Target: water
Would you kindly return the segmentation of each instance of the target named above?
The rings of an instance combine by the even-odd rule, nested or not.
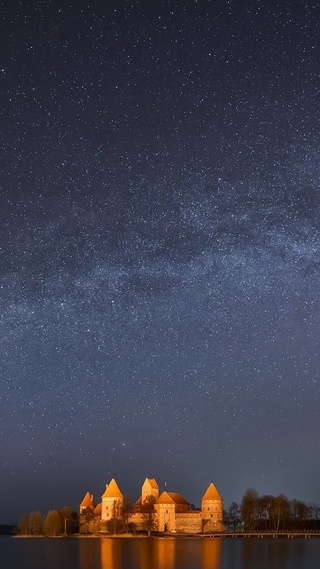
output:
[[[320,569],[320,538],[312,538],[308,539],[298,538],[291,539],[283,538],[274,539],[270,538],[259,539],[255,538],[186,538],[182,539],[176,538],[109,538],[27,539],[0,537],[0,569]]]

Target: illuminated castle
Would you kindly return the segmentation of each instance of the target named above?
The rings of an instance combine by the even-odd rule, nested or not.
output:
[[[201,510],[191,509],[190,505],[180,493],[164,491],[160,495],[158,483],[152,478],[146,478],[142,486],[141,495],[130,514],[129,522],[130,528],[134,531],[139,531],[145,529],[145,517],[143,513],[143,506],[150,501],[154,504],[154,530],[159,532],[196,533],[210,533],[223,530],[223,500],[213,483],[209,485],[201,500]],[[80,505],[80,518],[83,511],[89,507],[94,512],[95,518],[90,524],[90,532],[106,531],[110,522],[121,516],[122,509],[124,502],[124,497],[116,481],[112,479],[103,493],[99,504],[95,505],[92,495],[88,491]]]

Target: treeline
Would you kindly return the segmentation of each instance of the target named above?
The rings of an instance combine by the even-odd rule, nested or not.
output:
[[[65,506],[64,508],[55,510],[50,510],[44,518],[41,515],[38,511],[23,514],[19,520],[16,530],[17,534],[26,536],[43,536],[54,537],[60,535],[71,535],[79,532],[79,517],[77,511],[72,511],[70,507]]]
[[[296,499],[290,500],[283,494],[277,496],[267,495],[259,496],[258,492],[254,489],[248,489],[243,496],[241,504],[234,502],[230,505],[229,509],[224,511],[224,523],[227,530],[234,531],[283,531],[288,530],[292,531],[307,530],[311,531],[314,530],[320,531],[320,506],[316,504],[307,504],[304,502]]]
[[[122,504],[119,500],[114,500],[110,514],[110,519],[102,523],[99,514],[95,514],[94,509],[88,506],[82,509],[80,517],[76,511],[72,511],[70,507],[49,511],[44,519],[38,511],[23,514],[19,520],[15,531],[18,535],[29,536],[38,536],[55,537],[61,535],[71,535],[79,533],[95,533],[102,531],[113,534],[124,533],[135,533],[137,529],[135,524],[129,522],[131,518],[138,510],[141,516],[141,520],[143,524],[143,528],[149,535],[154,528],[156,512],[154,507],[155,499],[151,495],[147,498],[143,506],[138,509],[129,497],[125,496]]]

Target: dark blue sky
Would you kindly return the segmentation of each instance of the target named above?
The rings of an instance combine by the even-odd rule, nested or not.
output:
[[[319,6],[317,2],[211,1],[27,1],[12,1],[2,10],[0,82],[1,94],[0,121],[0,316],[0,433],[0,522],[15,522],[24,511],[47,510],[67,504],[76,508],[88,489],[98,499],[113,476],[123,492],[136,499],[145,476],[155,477],[161,488],[182,492],[189,501],[197,504],[212,479],[228,505],[233,500],[239,501],[247,488],[319,503],[320,436],[319,347],[320,326],[319,119]]]

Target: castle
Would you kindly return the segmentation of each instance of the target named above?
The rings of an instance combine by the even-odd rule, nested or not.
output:
[[[152,524],[154,531],[161,532],[186,533],[190,534],[219,532],[223,530],[223,500],[213,483],[210,483],[201,500],[201,510],[193,510],[186,499],[179,493],[164,491],[160,494],[158,484],[154,478],[146,478],[142,486],[140,497],[134,506],[128,518],[129,526],[132,531],[140,531],[146,529],[146,519],[145,508],[146,504],[153,504]],[[116,481],[112,479],[103,493],[99,504],[95,505],[92,495],[88,491],[80,505],[80,519],[87,507],[94,512],[94,519],[90,523],[90,532],[98,532],[107,531],[111,523],[123,515],[125,499]]]

